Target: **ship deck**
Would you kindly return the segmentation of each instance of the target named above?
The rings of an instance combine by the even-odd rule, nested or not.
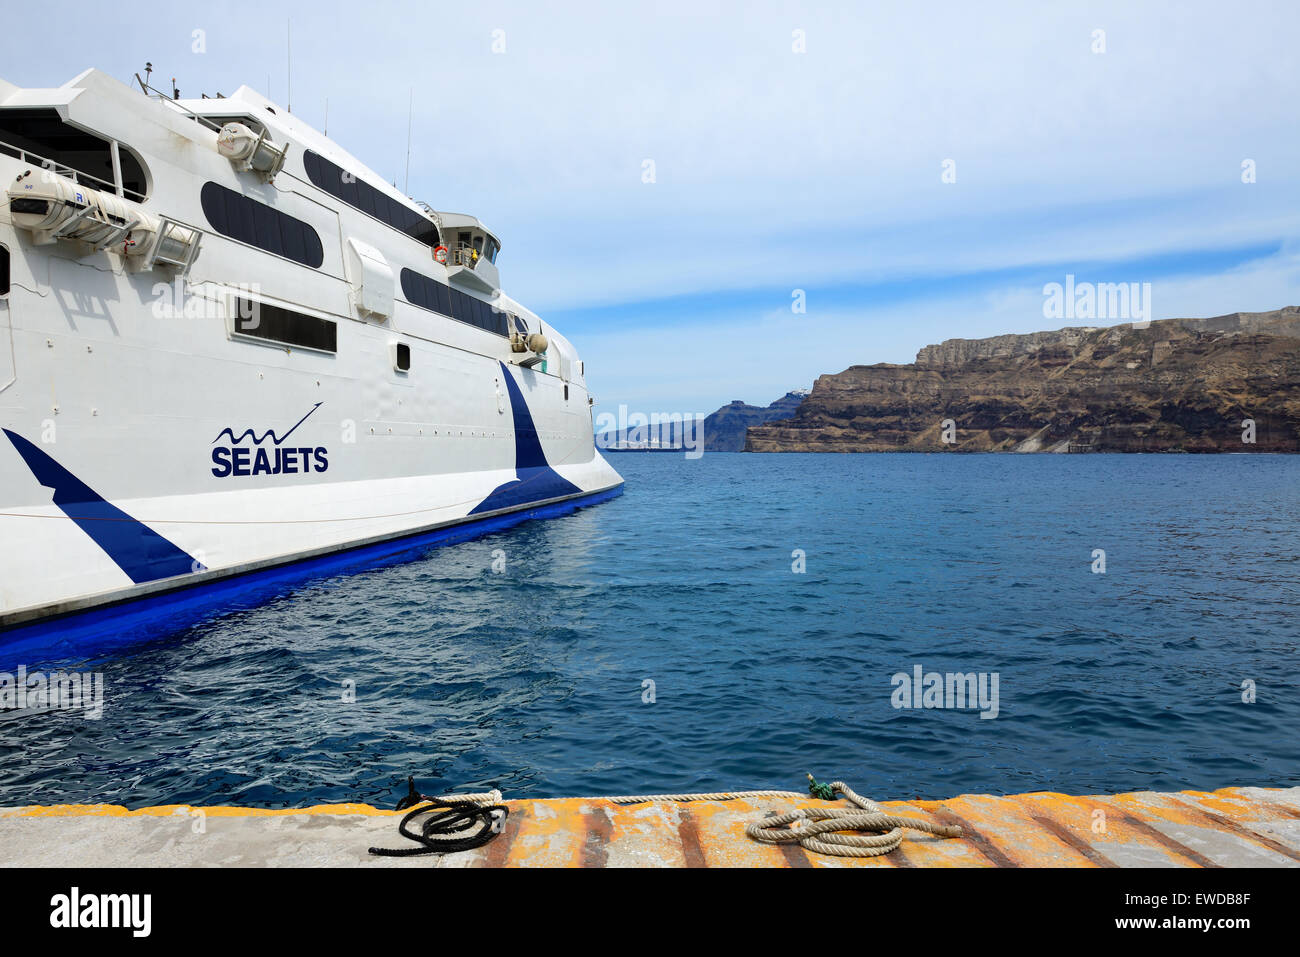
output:
[[[131,809],[110,805],[29,806],[0,809],[0,863],[6,866],[147,866],[658,867],[1262,867],[1300,866],[1300,788],[1244,788],[1172,793],[1144,792],[1078,797],[1045,792],[1006,796],[965,795],[941,801],[881,802],[888,811],[962,827],[962,838],[941,838],[908,830],[901,848],[877,858],[827,857],[793,845],[763,845],[744,836],[745,824],[798,807],[844,807],[846,803],[805,798],[754,798],[715,802],[614,804],[601,799],[507,799],[510,814],[502,833],[482,848],[452,854],[385,859],[368,854],[369,846],[415,846],[396,833],[401,813],[360,804],[325,805],[286,810],[178,805]]]

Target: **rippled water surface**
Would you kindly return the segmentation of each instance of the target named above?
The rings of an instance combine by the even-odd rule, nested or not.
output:
[[[694,462],[672,455],[614,455],[628,487],[618,500],[435,550],[409,563],[315,581],[252,608],[218,615],[91,662],[58,661],[103,672],[107,701],[101,721],[61,712],[0,715],[0,804],[78,802],[294,805],[330,801],[394,802],[412,773],[425,791],[497,786],[513,797],[800,786],[806,770],[882,799],[1044,789],[1077,792],[1300,784],[1300,458],[1275,456],[707,455]],[[998,673],[999,712],[893,708],[891,675],[923,671]],[[1106,573],[1093,574],[1093,549],[1105,549]],[[806,553],[806,573],[791,572],[796,548]],[[1256,702],[1242,702],[1245,680],[1255,681]],[[505,571],[493,572],[493,551],[504,552]],[[654,681],[654,703],[643,702],[645,680]]]

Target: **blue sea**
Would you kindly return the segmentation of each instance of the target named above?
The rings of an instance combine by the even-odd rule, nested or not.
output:
[[[612,455],[627,482],[625,494],[606,503],[423,552],[411,561],[316,579],[172,624],[124,622],[117,646],[86,661],[59,651],[25,661],[27,668],[83,668],[103,673],[106,702],[99,721],[71,711],[0,714],[0,805],[79,802],[231,804],[278,807],[350,800],[391,806],[412,774],[425,792],[497,787],[511,797],[802,787],[808,770],[882,800],[1042,790],[1082,793],[1300,783],[1300,457],[1260,455],[756,455],[709,453],[694,462],[669,453]],[[997,708],[901,706],[899,684],[920,671],[997,677]]]

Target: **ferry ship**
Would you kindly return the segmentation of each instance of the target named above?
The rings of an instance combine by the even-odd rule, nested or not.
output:
[[[544,506],[589,504],[620,493],[623,480],[595,449],[584,363],[568,340],[500,288],[500,238],[475,217],[414,202],[320,132],[246,86],[227,97],[184,99],[136,76],[136,87],[93,69],[54,90],[0,85],[0,448],[0,630],[26,625],[339,553],[507,515],[547,514]]]

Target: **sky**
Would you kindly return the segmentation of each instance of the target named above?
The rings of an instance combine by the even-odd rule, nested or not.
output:
[[[408,104],[414,99],[408,194],[441,209],[474,213],[500,235],[503,286],[571,339],[584,360],[597,411],[708,412],[736,398],[760,405],[855,364],[910,361],[926,343],[1071,325],[1044,315],[1045,283],[1149,282],[1151,318],[1207,316],[1300,304],[1300,8],[1295,2],[921,3],[348,3],[319,0],[300,5],[266,1],[150,6],[147,16],[105,17],[102,3],[61,3],[61,22],[93,24],[95,43],[39,43],[23,28],[0,33],[0,76],[25,87],[58,86],[91,65],[127,81],[150,60],[158,86],[174,75],[184,97],[251,86],[319,127],[391,182],[406,183]]]

